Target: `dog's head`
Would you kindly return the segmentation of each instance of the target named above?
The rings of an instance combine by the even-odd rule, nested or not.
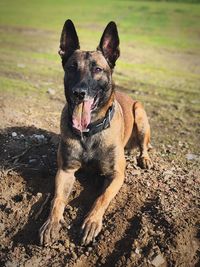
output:
[[[72,114],[72,126],[80,131],[84,131],[90,123],[92,114],[93,114],[106,105],[110,99],[113,92],[112,79],[112,74],[115,63],[120,54],[119,49],[119,40],[117,28],[115,22],[110,22],[105,29],[102,36],[96,51],[80,51],[79,40],[74,25],[71,20],[67,20],[64,25],[61,35],[59,53],[62,59],[62,63],[65,73],[64,79],[65,95]]]

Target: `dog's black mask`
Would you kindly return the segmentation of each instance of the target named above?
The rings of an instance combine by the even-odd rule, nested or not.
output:
[[[71,20],[67,20],[64,25],[60,41],[60,49],[59,53],[62,59],[62,63],[65,73],[64,79],[65,95],[69,106],[73,127],[80,131],[84,131],[91,121],[92,114],[98,111],[107,104],[113,91],[112,80],[112,72],[116,61],[119,56],[119,39],[116,25],[114,22],[110,22],[105,29],[96,51],[81,51],[80,49],[78,37],[74,26]]]

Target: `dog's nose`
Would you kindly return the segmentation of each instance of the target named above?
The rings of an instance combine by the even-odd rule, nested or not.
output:
[[[82,89],[78,88],[79,89],[75,89],[73,92],[74,96],[79,100],[83,100],[86,94],[86,90],[84,89]]]

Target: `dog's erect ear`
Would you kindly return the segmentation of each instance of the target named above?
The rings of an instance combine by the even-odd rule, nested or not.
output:
[[[100,50],[103,54],[109,64],[111,68],[114,68],[115,64],[116,61],[120,54],[119,45],[119,39],[116,23],[111,21],[107,26],[105,29],[101,38],[99,46],[98,45],[97,50]]]
[[[79,40],[77,35],[76,30],[72,21],[68,19],[65,23],[63,27],[60,40],[60,47],[59,54],[63,60],[67,60],[72,54],[75,50],[80,48],[79,44]]]

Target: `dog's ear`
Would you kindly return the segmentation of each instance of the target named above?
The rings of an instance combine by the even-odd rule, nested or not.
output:
[[[65,24],[64,24],[60,39],[60,48],[59,52],[58,52],[62,59],[62,60],[66,61],[72,54],[75,50],[80,48],[79,41],[76,31],[75,27],[72,21],[68,19],[69,20],[66,20]]]
[[[109,64],[111,68],[114,68],[115,64],[116,61],[120,54],[119,45],[119,39],[116,23],[111,21],[107,26],[105,29],[101,38],[99,46],[98,45],[97,50],[100,50],[103,54]]]

